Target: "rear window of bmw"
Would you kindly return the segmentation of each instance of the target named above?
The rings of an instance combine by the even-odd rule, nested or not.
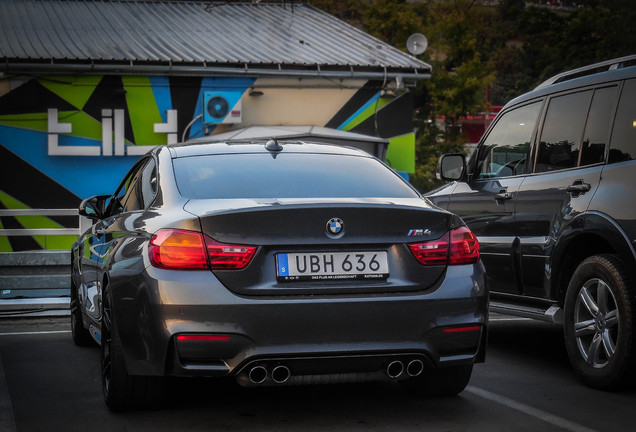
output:
[[[348,155],[279,153],[280,154],[225,154],[178,158],[173,160],[175,175],[179,191],[185,198],[198,199],[267,198],[411,198],[418,197],[417,193],[394,172],[375,159]]]

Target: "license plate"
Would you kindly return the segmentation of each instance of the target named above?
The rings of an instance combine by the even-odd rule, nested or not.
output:
[[[332,252],[310,253],[287,253],[277,254],[277,274],[278,280],[287,281],[328,280],[355,279],[380,279],[387,278],[389,274],[387,251],[366,251],[364,252]]]

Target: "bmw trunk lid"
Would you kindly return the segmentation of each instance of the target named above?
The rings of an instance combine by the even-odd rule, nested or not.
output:
[[[286,295],[364,293],[425,290],[433,288],[445,271],[445,266],[423,266],[416,261],[406,244],[438,239],[460,222],[449,213],[434,208],[423,199],[392,200],[372,199],[293,199],[260,201],[246,200],[192,200],[185,205],[185,210],[199,216],[203,233],[222,244],[258,246],[258,251],[246,269],[235,271],[213,271],[219,280],[231,291],[244,295]]]

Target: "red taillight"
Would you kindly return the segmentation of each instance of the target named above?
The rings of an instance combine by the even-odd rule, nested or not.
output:
[[[442,265],[446,265],[448,261],[449,243],[449,233],[447,233],[438,239],[424,243],[410,244],[408,245],[410,249],[419,263],[427,266]]]
[[[245,268],[250,262],[256,251],[257,247],[253,246],[223,244],[218,242],[207,236],[205,236],[206,247],[212,270],[237,270]]]
[[[208,265],[205,253],[204,243],[202,234],[194,232],[179,230],[160,230],[152,236],[149,246],[149,252],[151,263],[156,267],[170,269],[207,269]]]
[[[479,251],[479,243],[476,237],[467,227],[463,226],[451,231],[451,247],[449,261],[449,265],[468,264],[478,262],[480,258]]]
[[[426,266],[443,265],[448,265],[471,264],[479,261],[479,244],[475,235],[466,227],[462,226],[448,232],[438,239],[423,243],[409,244],[410,249],[419,263]]]
[[[238,270],[246,267],[256,252],[257,247],[251,246],[222,244],[200,233],[183,230],[164,229],[154,234],[149,245],[149,254],[152,265],[159,268],[188,270],[189,269]]]

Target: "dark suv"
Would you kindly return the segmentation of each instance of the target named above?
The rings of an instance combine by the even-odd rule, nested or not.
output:
[[[461,155],[445,155],[439,160],[438,177],[453,182],[427,195],[434,203],[461,216],[479,240],[491,295],[491,311],[546,320],[563,325],[566,345],[572,365],[587,385],[604,389],[617,389],[634,383],[636,375],[636,59],[635,55],[582,68],[555,76],[532,91],[508,103],[491,125],[468,161]]]

